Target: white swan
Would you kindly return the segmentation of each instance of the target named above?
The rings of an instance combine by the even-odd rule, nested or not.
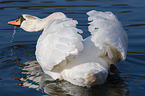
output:
[[[88,20],[91,21],[91,22],[88,28],[92,35],[83,40],[81,35],[78,33],[82,33],[82,31],[76,28],[77,21],[70,18],[67,18],[65,14],[58,12],[54,13],[47,17],[43,19],[41,19],[37,17],[25,14],[20,17],[15,21],[11,21],[7,24],[17,25],[19,26],[26,31],[31,32],[35,32],[43,30],[43,31],[39,38],[37,42],[36,48],[36,52],[35,52],[37,60],[41,66],[44,72],[49,75],[54,79],[58,79],[62,80],[63,79],[70,82],[75,85],[84,86],[90,87],[90,86],[98,84],[103,84],[107,78],[110,64],[114,64],[115,65],[121,60],[125,60],[127,52],[128,40],[127,34],[123,28],[122,27],[117,18],[113,13],[109,12],[102,12],[93,10],[87,13],[89,16]]]

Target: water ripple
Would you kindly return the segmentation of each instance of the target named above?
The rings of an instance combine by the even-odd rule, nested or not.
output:
[[[128,51],[128,55],[133,56],[138,56],[145,57],[145,52],[134,52]]]
[[[145,26],[145,24],[133,24],[125,26],[126,27],[134,27]]]
[[[10,6],[0,7],[1,11],[2,10],[6,8],[13,8],[26,9],[31,9],[38,8],[36,9],[45,8],[52,8],[63,7],[67,8],[72,7],[99,7],[101,5],[54,5],[56,6],[53,5],[51,6]]]
[[[127,78],[126,78],[128,82],[132,83],[136,83],[137,85],[137,83],[140,84],[145,84],[145,80],[144,82],[145,78],[145,74],[126,74],[122,76],[127,77]],[[129,77],[130,78],[128,78],[128,77]],[[141,83],[141,81],[142,81],[142,82]]]
[[[41,1],[43,2],[39,1],[42,3],[55,3],[57,1]]]
[[[36,41],[14,41],[11,43],[23,43],[34,42],[38,42]]]
[[[130,6],[127,4],[112,4],[114,5],[110,5],[113,6]]]
[[[122,12],[118,12],[121,13],[129,13],[134,11],[120,11]]]
[[[18,0],[20,1],[16,0],[18,1],[0,1],[0,4],[10,3],[19,2],[30,2],[28,1],[22,1]]]

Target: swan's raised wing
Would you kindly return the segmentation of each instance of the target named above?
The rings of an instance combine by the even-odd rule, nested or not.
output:
[[[66,66],[67,62],[70,62],[73,58],[74,57],[79,53],[79,51],[83,50],[82,37],[78,33],[82,32],[82,31],[76,28],[77,21],[69,18],[62,18],[64,19],[60,19],[54,20],[49,22],[44,29],[44,30],[41,36],[39,37],[36,48],[36,56],[37,60],[40,64],[44,71],[47,70],[52,70],[55,68],[53,67],[58,68],[57,72],[62,67]],[[60,67],[57,67],[58,66]]]
[[[108,55],[108,56],[110,59],[114,57],[114,56],[121,55],[118,57],[120,57],[119,59],[125,60],[127,52],[128,43],[128,39],[126,31],[122,28],[122,26],[115,15],[111,12],[102,12],[93,10],[87,13],[89,16],[88,21],[93,21],[90,24],[89,28],[88,28],[92,35],[91,40],[92,41],[94,42],[95,46],[100,48],[100,50],[101,48],[103,53],[100,55]],[[119,54],[116,54],[118,53],[114,51],[117,49]]]

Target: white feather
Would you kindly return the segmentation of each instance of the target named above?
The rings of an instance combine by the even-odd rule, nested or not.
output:
[[[82,38],[77,32],[81,31],[74,27],[76,27],[77,21],[67,18],[63,18],[65,19],[59,19],[50,21],[46,26],[41,36],[39,37],[36,48],[36,56],[38,61],[41,65],[44,70],[48,70],[49,71],[53,69],[54,67],[55,66],[59,64],[64,60],[66,60],[68,56],[72,55],[76,55],[80,52],[79,51],[83,50]]]
[[[49,75],[54,79],[63,79],[72,83],[73,84],[81,86],[89,86],[87,87],[97,84],[103,84],[107,77],[110,63],[111,64],[116,64],[118,63],[120,59],[125,60],[127,52],[127,48],[128,44],[127,34],[114,14],[110,12],[102,12],[93,10],[87,13],[89,16],[88,20],[91,21],[90,24],[89,28],[88,28],[92,35],[83,40],[81,35],[77,33],[82,33],[82,31],[76,28],[77,21],[66,17],[63,13],[57,12],[59,13],[54,13],[46,18],[37,20],[35,21],[40,22],[42,23],[37,23],[37,26],[43,26],[40,24],[44,23],[45,27],[43,32],[40,36],[37,42],[36,49],[36,57],[44,72]],[[25,24],[22,24],[21,28],[26,28],[27,26],[26,25],[27,21],[26,19]],[[38,27],[37,31],[38,30],[43,29]],[[37,30],[35,26],[34,30]],[[31,28],[31,26],[28,27]],[[32,20],[27,20],[30,21]]]
[[[116,16],[111,12],[102,12],[93,10],[87,13],[89,16],[88,20],[93,22],[90,23],[89,30],[91,32],[92,36],[91,40],[93,41],[96,47],[98,47],[103,50],[107,53],[110,59],[118,55],[119,54],[113,53],[115,52],[111,50],[117,49],[120,53],[122,61],[123,60],[125,60],[127,52],[128,41],[127,34],[123,28],[122,27]]]

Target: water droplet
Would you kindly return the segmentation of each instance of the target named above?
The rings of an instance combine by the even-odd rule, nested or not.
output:
[[[11,42],[13,42],[14,36],[16,33],[16,26],[14,26],[14,33],[13,31]]]

